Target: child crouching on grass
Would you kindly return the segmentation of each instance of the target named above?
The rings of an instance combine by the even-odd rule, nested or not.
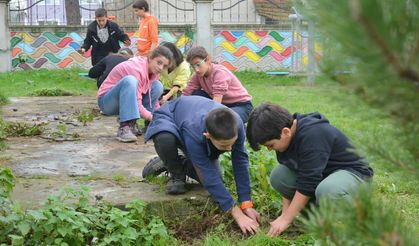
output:
[[[271,223],[268,235],[273,236],[279,235],[288,228],[298,214],[310,201],[326,198],[333,199],[349,199],[352,192],[361,185],[371,180],[373,175],[373,171],[366,161],[356,153],[348,138],[338,129],[331,125],[324,115],[317,113],[291,115],[287,110],[275,104],[265,103],[256,108],[250,115],[247,127],[247,138],[253,150],[259,150],[261,145],[265,146],[270,150],[275,150],[279,165],[271,172],[270,183],[282,196],[282,214]]]

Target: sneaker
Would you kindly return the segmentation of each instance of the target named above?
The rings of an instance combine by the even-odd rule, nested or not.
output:
[[[141,136],[143,133],[138,127],[137,123],[135,122],[137,121],[133,121],[130,125],[131,130],[134,135],[137,136]]]
[[[181,178],[171,177],[166,185],[166,193],[172,195],[183,194],[187,192],[187,190],[185,186],[185,178]]]
[[[121,141],[122,142],[133,142],[137,141],[137,138],[132,132],[129,125],[125,125],[127,126],[119,127],[117,134],[117,140]]]
[[[147,130],[150,123],[150,121],[146,120],[144,122],[144,127],[140,130],[144,133],[146,133]]]
[[[149,176],[157,176],[163,172],[167,171],[167,169],[160,157],[157,156],[153,158],[149,160],[149,161],[144,168],[142,172],[142,177],[145,178]]]

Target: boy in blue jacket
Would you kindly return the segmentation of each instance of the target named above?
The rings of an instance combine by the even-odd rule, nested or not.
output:
[[[255,108],[250,115],[247,127],[247,137],[251,147],[256,150],[260,150],[260,145],[264,145],[270,150],[276,151],[277,159],[280,164],[271,173],[270,184],[282,195],[282,214],[272,222],[268,235],[273,236],[278,235],[288,228],[296,216],[307,204],[311,200],[318,200],[325,197],[333,199],[349,198],[352,191],[367,181],[371,180],[373,173],[367,162],[356,153],[348,138],[339,130],[331,125],[324,115],[317,113],[291,115],[287,110],[277,105],[267,103]]]
[[[253,208],[250,188],[248,155],[244,145],[245,139],[244,126],[239,116],[230,109],[212,100],[198,96],[188,96],[179,98],[164,105],[158,110],[153,113],[153,120],[149,126],[145,135],[145,141],[152,139],[157,153],[163,162],[165,167],[171,175],[166,187],[166,193],[171,194],[180,194],[186,192],[185,183],[186,175],[200,182],[207,190],[225,212],[230,211],[235,220],[243,232],[254,234],[259,227],[260,214]],[[218,159],[219,154],[231,150],[233,170],[237,189],[238,199],[241,203],[240,208],[236,203],[224,185],[221,176]],[[178,153],[179,148],[185,153],[186,157],[182,157]]]

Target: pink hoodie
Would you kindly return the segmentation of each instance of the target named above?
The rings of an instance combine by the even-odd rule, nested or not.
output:
[[[150,90],[152,82],[159,79],[159,75],[152,74],[149,78],[148,67],[148,62],[147,57],[143,57],[137,56],[119,64],[112,69],[108,76],[100,87],[97,94],[97,99],[104,95],[112,88],[123,78],[128,75],[131,75],[137,78],[138,82],[137,93],[137,100],[141,117],[147,120],[151,120],[152,113],[147,110],[142,104],[142,95],[146,93]]]
[[[200,77],[195,72],[190,79],[187,85],[183,91],[183,95],[191,95],[193,91],[199,89],[203,89],[207,93],[213,98],[216,96],[222,96],[222,104],[231,104],[245,102],[250,101],[252,98],[235,75],[222,65],[211,63],[211,70],[210,74],[206,77]]]

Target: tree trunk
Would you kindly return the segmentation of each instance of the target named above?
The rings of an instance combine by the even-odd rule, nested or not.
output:
[[[81,25],[81,18],[80,9],[79,0],[65,0],[66,17],[67,21],[67,25]]]

